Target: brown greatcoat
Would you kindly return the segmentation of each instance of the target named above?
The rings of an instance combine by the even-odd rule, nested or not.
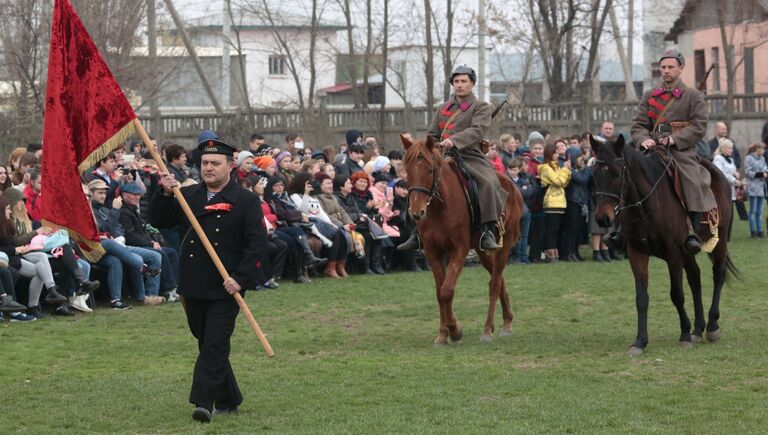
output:
[[[708,117],[706,107],[703,97],[699,91],[685,85],[680,79],[664,92],[680,89],[683,94],[673,102],[663,117],[665,123],[688,122],[687,126],[673,132],[671,136],[675,144],[669,148],[676,163],[680,177],[687,209],[691,212],[706,212],[716,207],[716,200],[710,188],[711,177],[708,171],[698,163],[695,150],[697,142],[705,136]],[[631,131],[632,140],[637,148],[646,139],[652,138],[651,133],[655,121],[648,115],[650,99],[654,90],[650,90],[643,94],[638,110],[632,122]]]
[[[427,134],[439,142],[449,137],[461,155],[472,176],[477,182],[481,219],[482,223],[496,222],[501,216],[508,194],[501,186],[495,171],[481,149],[481,144],[485,130],[491,125],[491,109],[488,103],[478,100],[473,93],[459,101],[455,95],[450,100],[439,107]],[[458,111],[462,112],[447,124],[451,117],[448,113]]]

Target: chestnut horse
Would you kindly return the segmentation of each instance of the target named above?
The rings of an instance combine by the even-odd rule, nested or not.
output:
[[[681,347],[691,347],[695,341],[702,341],[705,330],[707,339],[713,342],[720,338],[719,311],[720,294],[727,276],[740,276],[728,255],[727,230],[732,214],[731,189],[723,174],[712,164],[704,159],[701,163],[711,174],[711,188],[716,199],[719,216],[718,230],[720,239],[709,256],[713,264],[714,287],[708,322],[704,318],[700,270],[694,255],[684,252],[683,245],[688,233],[687,214],[675,191],[673,180],[667,174],[668,160],[661,158],[665,148],[659,146],[647,155],[624,143],[622,136],[614,143],[604,143],[590,138],[591,147],[596,158],[593,173],[597,202],[595,219],[601,226],[610,227],[618,220],[627,246],[627,252],[635,282],[635,296],[637,315],[637,335],[628,353],[635,357],[643,352],[648,342],[647,315],[649,301],[648,290],[648,272],[649,256],[656,256],[667,263],[670,280],[670,296],[679,316],[681,333],[679,339]],[[691,336],[691,324],[684,306],[683,269],[692,292],[695,318]],[[698,233],[702,240],[707,240],[711,234],[709,224],[702,223]]]
[[[434,344],[441,345],[462,339],[463,334],[460,324],[454,316],[452,305],[455,287],[470,248],[478,246],[480,231],[470,226],[470,214],[464,192],[457,175],[443,157],[432,137],[413,142],[401,135],[401,141],[406,151],[403,160],[406,169],[409,197],[409,214],[415,221],[422,241],[426,259],[433,272],[440,315],[440,329]],[[503,213],[504,232],[501,249],[493,252],[477,251],[480,262],[491,275],[489,283],[489,302],[486,320],[481,341],[493,341],[494,316],[497,300],[501,301],[503,323],[500,336],[510,335],[513,317],[503,275],[509,252],[519,237],[519,224],[522,208],[522,196],[514,184],[503,174],[497,173],[502,187],[509,193]]]

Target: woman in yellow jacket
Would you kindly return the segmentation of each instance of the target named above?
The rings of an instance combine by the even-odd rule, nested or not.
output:
[[[557,262],[559,258],[558,247],[558,237],[560,224],[567,205],[565,189],[570,181],[571,177],[570,163],[567,159],[561,169],[558,162],[559,155],[555,144],[547,144],[543,152],[544,162],[538,167],[542,188],[546,189],[543,201],[544,221],[544,248],[548,262]]]

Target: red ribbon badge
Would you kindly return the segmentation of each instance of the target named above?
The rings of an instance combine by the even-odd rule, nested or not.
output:
[[[232,204],[226,203],[216,203],[218,204],[214,204],[206,206],[205,205],[205,210],[214,211],[221,211],[230,212],[232,208]]]

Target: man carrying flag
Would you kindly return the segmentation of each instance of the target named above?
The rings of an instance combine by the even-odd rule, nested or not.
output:
[[[186,187],[181,190],[195,216],[217,250],[224,266],[232,276],[222,283],[214,265],[207,256],[200,237],[196,235],[172,195],[172,189],[178,184],[174,176],[164,172],[161,181],[162,190],[158,190],[150,202],[150,223],[160,228],[179,226],[179,233],[184,234],[180,250],[180,266],[178,293],[183,296],[188,323],[191,331],[198,341],[199,354],[194,371],[190,400],[196,407],[192,418],[202,422],[211,422],[212,415],[236,412],[243,399],[229,362],[230,342],[239,308],[232,295],[253,287],[268,256],[267,233],[259,200],[255,194],[239,186],[230,176],[234,165],[232,156],[236,148],[218,139],[211,139],[200,142],[202,183]]]

